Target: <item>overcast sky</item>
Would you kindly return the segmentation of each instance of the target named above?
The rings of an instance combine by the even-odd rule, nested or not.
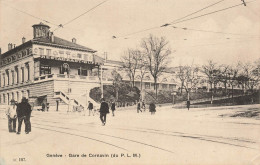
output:
[[[138,48],[142,39],[152,34],[159,37],[165,36],[173,53],[171,55],[172,60],[171,65],[176,66],[182,64],[189,64],[193,61],[197,64],[204,64],[207,60],[212,59],[219,63],[229,64],[233,64],[239,61],[253,61],[260,57],[260,27],[259,23],[260,17],[260,0],[256,0],[244,6],[235,7],[231,9],[196,19],[172,25],[177,27],[240,34],[238,35],[218,34],[187,30],[179,29],[175,29],[169,26],[127,36],[126,35],[142,30],[165,24],[217,2],[221,0],[108,0],[97,8],[55,31],[54,34],[59,37],[70,40],[74,37],[77,39],[77,43],[91,48],[97,50],[99,55],[107,51],[109,59],[120,60],[120,57],[127,48]],[[8,43],[21,44],[23,35],[27,40],[32,39],[33,32],[32,25],[40,22],[47,23],[38,19],[20,12],[18,10],[24,11],[36,17],[41,18],[57,25],[66,23],[91,8],[104,1],[102,0],[17,0],[0,0],[0,45],[2,52],[6,52]],[[231,6],[241,3],[241,0],[223,0],[223,1],[203,11],[188,17],[189,18]],[[48,24],[53,31],[58,26]],[[112,36],[123,36],[113,40]],[[249,0],[244,1],[249,2]]]

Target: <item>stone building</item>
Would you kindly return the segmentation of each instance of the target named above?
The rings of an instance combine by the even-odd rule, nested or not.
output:
[[[28,41],[24,38],[22,38],[22,44],[18,46],[13,45],[12,43],[8,44],[8,51],[0,55],[0,104],[9,104],[10,100],[13,99],[19,102],[23,96],[30,99],[28,100],[35,105],[33,106],[40,106],[43,104],[49,103],[52,110],[59,105],[64,105],[69,104],[77,106],[86,106],[87,100],[90,100],[89,95],[90,89],[95,87],[100,86],[99,71],[100,67],[103,63],[103,59],[94,54],[96,51],[76,43],[76,39],[74,37],[71,42],[55,36],[50,31],[50,26],[41,23],[39,24],[33,25],[33,39]]]

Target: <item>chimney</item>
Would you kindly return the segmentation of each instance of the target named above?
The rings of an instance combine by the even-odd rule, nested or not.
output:
[[[49,35],[51,43],[52,42],[54,42],[54,36],[53,32],[50,32]]]
[[[22,39],[22,44],[24,44],[26,40],[26,38],[24,36]]]
[[[72,38],[72,43],[76,43],[76,38]]]
[[[8,46],[8,51],[12,49],[12,43],[9,43]]]
[[[1,47],[0,49],[0,56],[1,54]]]
[[[17,45],[13,44],[13,48],[17,47],[15,46]]]

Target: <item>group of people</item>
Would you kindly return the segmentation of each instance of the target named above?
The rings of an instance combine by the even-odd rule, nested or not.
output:
[[[100,119],[102,123],[103,127],[106,123],[106,116],[109,112],[109,105],[105,100],[103,97],[101,100],[100,111],[99,109],[100,115]],[[93,115],[94,117],[95,111],[95,110],[92,102],[88,101],[88,103],[89,117],[92,113]],[[116,106],[114,101],[112,101],[111,104],[112,115],[115,116],[115,112],[114,111],[116,110]]]
[[[30,104],[28,102],[28,98],[27,100],[24,96],[21,101],[21,103],[17,103],[13,98],[10,102],[10,105],[7,107],[6,114],[8,118],[8,129],[10,133],[13,132],[18,134],[22,133],[21,132],[22,123],[24,122],[25,126],[25,132],[27,135],[30,131],[31,133],[31,124],[30,120],[31,114],[32,109]],[[16,123],[18,119],[18,130],[16,133]]]
[[[137,104],[137,113],[139,113],[139,111],[142,112],[144,111],[145,113],[145,108],[146,110],[144,99],[143,101],[139,101]],[[154,102],[150,103],[149,108],[149,112],[151,112],[151,115],[154,115],[156,111],[156,107],[154,103],[152,103]]]

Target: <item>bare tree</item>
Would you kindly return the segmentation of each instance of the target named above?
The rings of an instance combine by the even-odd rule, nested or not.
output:
[[[131,83],[133,88],[135,85],[135,76],[138,66],[140,58],[140,51],[138,50],[128,49],[122,57],[121,59],[123,63],[123,67],[125,68],[128,73],[129,79],[130,77],[130,81]]]
[[[242,64],[240,65],[242,70],[241,71],[239,78],[240,84],[241,82],[243,86],[244,84],[244,90],[245,92],[248,88],[252,93],[254,89],[259,83],[259,79],[260,81],[259,74],[259,61],[256,61],[255,64],[249,63]]]
[[[120,86],[121,88],[122,82],[122,78],[120,74],[114,69],[111,73],[111,74],[113,78],[113,84],[115,91],[116,96],[116,100],[118,100],[118,93]]]
[[[232,100],[233,102],[234,91],[234,87],[237,82],[238,74],[238,66],[230,66],[227,71],[228,77],[228,79],[227,83],[231,86],[232,90]]]
[[[213,86],[214,84],[214,88],[217,83],[219,79],[217,76],[219,73],[218,67],[216,63],[214,63],[211,59],[210,61],[209,59],[208,64],[202,66],[202,71],[207,77],[208,82],[210,86],[211,96],[211,105],[213,102]]]
[[[169,54],[171,54],[171,52],[169,48],[168,47],[168,42],[165,37],[163,37],[159,38],[152,35],[149,36],[149,37],[142,40],[141,43],[141,48],[143,49],[143,53],[147,56],[148,68],[150,72],[153,77],[154,81],[154,88],[156,92],[156,99],[157,97],[157,92],[158,88],[157,81],[158,77],[164,72],[169,61]]]
[[[193,64],[190,66],[188,66],[184,67],[184,77],[183,86],[186,91],[188,95],[187,97],[189,97],[186,99],[190,100],[190,92],[197,88],[197,86],[199,82],[199,75],[198,77],[199,68],[197,66],[193,66]]]
[[[225,64],[221,65],[219,69],[220,69],[219,80],[219,81],[223,83],[225,88],[225,93],[227,93],[227,86],[229,78],[229,76],[230,66],[228,65],[223,65]]]
[[[140,90],[142,93],[143,87],[143,81],[144,77],[147,72],[148,66],[147,62],[147,58],[146,58],[145,54],[144,54],[140,52],[139,53],[139,58],[138,69],[140,72],[140,79],[141,77],[140,84]]]
[[[186,77],[185,76],[185,66],[179,66],[179,70],[176,77],[179,79],[180,79],[181,85],[180,90],[181,88],[181,95],[184,87],[184,82]]]

